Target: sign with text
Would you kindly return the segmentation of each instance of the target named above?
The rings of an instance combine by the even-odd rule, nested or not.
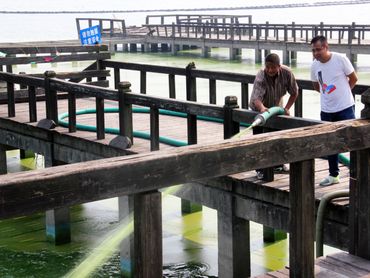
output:
[[[84,45],[91,45],[100,44],[101,42],[101,37],[100,26],[98,25],[84,29],[80,30],[80,36],[81,44]]]

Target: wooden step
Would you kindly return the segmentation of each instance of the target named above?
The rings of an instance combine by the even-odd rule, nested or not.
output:
[[[347,253],[348,252],[341,252],[333,254],[327,256],[316,259],[315,264],[315,277],[345,278],[370,277],[370,261]],[[271,272],[255,277],[261,278],[274,277],[278,278],[289,277],[289,267],[281,270]]]

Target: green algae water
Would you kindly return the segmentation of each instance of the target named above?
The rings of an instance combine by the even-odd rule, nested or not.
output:
[[[104,200],[71,207],[72,243],[56,246],[46,241],[44,221],[45,213],[40,213],[29,216],[0,221],[0,277],[120,277],[119,241],[127,236],[132,230],[132,223],[129,218],[122,223],[118,222],[118,205],[117,198]],[[203,206],[203,211],[189,214],[181,215],[180,200],[170,194],[176,191],[178,187],[172,187],[162,192],[163,206],[163,260],[164,264],[163,273],[164,277],[217,277],[217,212]],[[258,275],[270,270],[282,269],[288,262],[288,240],[282,240],[275,243],[264,243],[262,236],[262,226],[251,222],[251,251],[252,275]],[[7,155],[8,159],[8,171],[13,172],[43,167],[43,161],[41,156],[19,160],[19,151],[8,151]],[[326,248],[325,252],[331,251]]]
[[[22,217],[0,221],[0,277],[83,277],[120,277],[120,266],[118,238],[125,238],[131,228],[125,224],[121,226],[118,220],[118,209],[117,198],[75,206],[71,208],[72,243],[56,246],[47,242],[45,235],[44,214],[40,213],[27,217]],[[181,214],[179,198],[163,193],[163,247],[164,277],[217,277],[217,212],[203,206],[203,211],[186,215]],[[253,51],[246,51],[235,61],[229,61],[227,49],[213,49],[210,58],[202,58],[198,50],[182,51],[175,57],[169,54],[157,53],[150,54],[134,53],[116,53],[112,59],[120,61],[181,67],[185,67],[189,62],[194,61],[197,68],[202,69],[254,74],[263,66],[254,64]],[[251,223],[251,250],[252,276],[282,268],[288,264],[288,240],[282,240],[275,243],[264,243],[262,236],[262,225]],[[23,171],[43,167],[43,158],[39,156],[20,160],[18,151],[7,152],[9,172]],[[40,72],[50,69],[58,71],[78,70],[87,67],[88,62],[68,63],[17,66],[13,71]],[[167,96],[167,75],[147,73],[148,82],[147,91],[149,95]],[[304,98],[304,116],[310,118],[319,118],[319,96],[313,92],[306,92]],[[224,97],[228,95],[236,95],[240,99],[240,84],[220,81],[217,85],[217,103],[222,106]],[[292,68],[298,78],[309,79],[310,53],[299,53],[297,63]],[[121,81],[131,81],[133,91],[138,93],[140,84],[139,73],[131,71],[121,71]],[[362,61],[360,56],[358,70],[360,84],[370,84],[370,67],[366,66],[366,57]],[[208,80],[197,80],[198,101],[208,102]],[[185,79],[176,78],[176,94],[181,99],[185,99]],[[333,250],[326,247],[325,252]],[[361,105],[356,99],[356,105]]]

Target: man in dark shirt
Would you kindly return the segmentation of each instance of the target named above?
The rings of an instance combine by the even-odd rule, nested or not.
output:
[[[265,61],[265,68],[257,73],[254,83],[249,105],[251,109],[261,113],[267,111],[270,107],[277,106],[284,107],[285,113],[286,115],[290,115],[290,108],[294,103],[298,96],[298,86],[294,76],[290,68],[284,65],[280,65],[280,60],[277,54],[272,53],[266,56]],[[259,134],[263,132],[263,128],[258,126],[253,129],[253,134]],[[290,96],[285,106],[283,106],[283,97],[288,92]],[[257,178],[262,179],[263,177],[262,171],[260,168],[257,172]],[[282,169],[287,171],[287,166],[283,165]]]

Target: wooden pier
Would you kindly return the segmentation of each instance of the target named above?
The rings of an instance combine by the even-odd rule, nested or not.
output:
[[[294,277],[313,277],[315,273],[314,245],[315,208],[325,192],[345,188],[350,188],[350,197],[330,204],[324,220],[324,242],[348,251],[351,256],[337,255],[348,263],[354,262],[362,270],[357,273],[370,273],[370,249],[368,232],[370,225],[369,187],[370,137],[370,99],[369,86],[356,86],[354,93],[362,94],[362,119],[333,123],[323,123],[300,118],[281,116],[269,120],[265,128],[277,128],[281,131],[245,137],[240,140],[229,139],[242,128],[241,123],[251,122],[257,113],[245,109],[248,99],[248,84],[253,82],[255,76],[198,70],[191,64],[186,69],[133,64],[103,60],[92,64],[102,70],[113,69],[116,90],[54,78],[59,74],[48,72],[43,78],[0,71],[0,79],[7,84],[7,101],[0,105],[0,172],[6,174],[5,151],[12,147],[44,154],[47,169],[4,175],[0,181],[0,219],[47,211],[47,232],[54,230],[56,234],[47,234],[57,243],[68,242],[69,228],[68,208],[73,205],[119,196],[121,216],[126,215],[130,206],[134,208],[134,253],[130,257],[135,277],[162,277],[162,262],[161,195],[159,189],[177,184],[182,185],[176,195],[218,210],[218,277],[250,277],[249,221],[255,221],[271,228],[289,231],[290,249],[289,276]],[[319,158],[330,154],[347,151],[351,153],[351,172],[342,167],[342,183],[322,189],[316,184],[326,170],[326,162]],[[242,109],[238,107],[237,97],[227,97],[223,105],[214,104],[218,79],[241,83]],[[168,98],[160,98],[147,95],[146,72],[156,72],[168,75]],[[269,181],[256,181],[253,169],[271,167],[290,162],[290,174],[272,174]],[[130,83],[120,81],[120,71],[136,69],[141,77],[140,94],[130,92]],[[200,104],[195,101],[197,97],[196,82],[200,78],[209,79],[211,104]],[[186,101],[176,100],[175,82],[177,75],[186,77]],[[187,141],[190,146],[175,148],[161,144],[159,136],[173,136],[177,139]],[[95,124],[97,128],[95,133],[76,130],[76,123],[81,121],[86,124]],[[68,112],[68,127],[54,126],[61,112]],[[313,87],[310,81],[298,80],[302,97]],[[316,264],[339,271],[329,257],[319,259]],[[134,130],[150,131],[150,141],[132,137]],[[160,115],[160,109],[184,113],[185,119]],[[97,115],[89,116],[76,115],[76,110],[96,107]],[[17,99],[15,87],[26,86],[29,98]],[[149,107],[149,114],[134,115],[132,107]],[[222,123],[200,121],[199,116],[223,119]],[[38,102],[33,96],[37,88],[43,91],[45,98]],[[103,112],[105,107],[118,107],[117,115]],[[106,127],[118,128],[118,134],[114,135],[105,132]],[[302,98],[295,108],[297,115],[302,113]],[[344,270],[339,274],[346,275]]]
[[[126,26],[124,20],[88,18],[76,18],[77,30],[98,24],[103,27],[103,41],[112,49],[117,50],[119,45],[123,51],[137,51],[139,46],[142,52],[156,52],[160,49],[165,52],[170,51],[175,55],[177,51],[194,47],[201,48],[203,56],[208,56],[212,48],[229,48],[230,59],[234,59],[241,54],[242,49],[254,49],[256,63],[261,63],[263,54],[267,55],[271,50],[282,50],[283,63],[288,64],[297,59],[297,52],[310,52],[309,43],[314,36],[321,34],[327,37],[332,50],[346,54],[353,64],[357,63],[357,54],[370,54],[370,25],[361,25],[354,23],[350,25],[338,24],[301,24],[293,22],[289,24],[276,24],[268,22],[262,23],[252,23],[251,16],[223,15],[157,15],[147,16],[146,23],[139,27],[133,26]],[[153,23],[153,19],[160,19],[160,23]],[[247,22],[243,22],[247,18]]]

